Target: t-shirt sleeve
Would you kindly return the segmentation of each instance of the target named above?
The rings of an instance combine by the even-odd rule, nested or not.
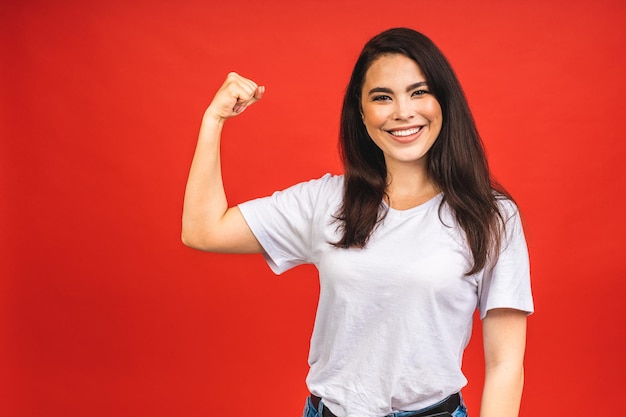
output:
[[[497,308],[509,308],[519,310],[531,314],[534,310],[534,306],[531,289],[529,259],[527,246],[519,212],[516,206],[509,201],[502,201],[506,222],[505,236],[503,240],[499,257],[495,265],[490,269],[486,270],[479,288],[479,304],[480,316],[483,320],[489,310]]]
[[[270,196],[249,201],[238,205],[240,210],[253,233],[260,243],[264,250],[263,256],[274,273],[280,274],[300,264],[311,263],[312,237],[316,223],[316,212],[327,197],[329,190],[329,183],[334,182],[336,177],[326,174],[321,178],[297,184],[284,190],[276,192]]]

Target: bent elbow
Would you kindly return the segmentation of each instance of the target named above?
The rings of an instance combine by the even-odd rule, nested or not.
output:
[[[194,243],[192,239],[190,239],[189,235],[183,231],[181,233],[181,241],[185,246],[196,249]]]
[[[193,249],[202,250],[206,251],[207,250],[203,242],[199,238],[197,233],[193,233],[183,228],[181,235],[181,242],[186,246]]]
[[[192,243],[188,237],[183,231],[181,234],[181,242],[186,246],[191,248],[195,248],[194,247]]]
[[[189,229],[183,228],[181,235],[181,240],[184,245],[190,248],[206,252],[220,252],[219,241],[215,239],[215,234],[204,231],[200,231],[196,229]]]

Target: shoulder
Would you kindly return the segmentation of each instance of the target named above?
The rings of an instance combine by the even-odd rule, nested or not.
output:
[[[505,223],[513,219],[520,217],[520,211],[518,206],[516,202],[509,197],[498,192],[494,191],[494,194],[498,208],[500,216]]]
[[[329,173],[327,173],[320,177],[302,182],[298,185],[315,189],[324,190],[330,190],[343,189],[344,179],[344,175],[336,175]]]
[[[339,175],[333,175],[328,173],[318,178],[300,182],[281,190],[273,192],[271,196],[262,197],[239,204],[240,209],[247,213],[253,210],[278,210],[284,213],[294,210],[302,214],[309,213],[317,207],[326,207],[334,204],[342,199],[343,181],[343,176]]]
[[[521,217],[520,210],[517,204],[509,195],[501,193],[496,190],[492,190],[491,201],[486,200],[481,203],[473,202],[483,210],[481,218],[483,222],[489,217],[501,225],[505,229],[511,224],[521,223]],[[439,217],[443,223],[447,225],[454,224],[458,225],[459,212],[449,202],[444,193],[444,197],[439,207]]]
[[[333,196],[341,196],[343,189],[344,179],[343,175],[335,175],[327,173],[320,177],[298,183],[284,190],[278,191],[273,194],[278,195],[285,194],[307,196],[312,199],[325,198],[329,198]]]

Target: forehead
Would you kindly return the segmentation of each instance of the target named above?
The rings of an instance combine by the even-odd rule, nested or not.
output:
[[[402,54],[393,53],[395,54],[383,54],[376,58],[370,65],[366,72],[363,87],[382,83],[386,85],[403,85],[403,86],[417,82],[427,81],[419,65],[412,59]]]

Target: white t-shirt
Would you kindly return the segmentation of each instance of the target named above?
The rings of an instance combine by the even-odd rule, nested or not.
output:
[[[313,263],[319,271],[320,297],[310,346],[307,385],[311,393],[321,397],[328,408],[339,417],[379,417],[395,411],[420,409],[437,402],[465,386],[467,381],[461,371],[462,354],[470,338],[474,311],[479,308],[482,319],[489,309],[503,307],[533,312],[533,304],[530,286],[528,253],[518,212],[513,203],[502,201],[504,211],[510,218],[507,223],[507,237],[496,266],[468,277],[464,274],[470,269],[472,258],[462,230],[455,222],[447,205],[439,212],[442,194],[419,206],[401,211],[390,208],[384,220],[378,225],[364,249],[340,249],[329,244],[341,238],[334,218],[342,201],[343,177],[326,175],[319,179],[301,183],[267,197],[238,205],[244,217],[265,251],[264,255],[271,269],[278,274],[302,263]]]

